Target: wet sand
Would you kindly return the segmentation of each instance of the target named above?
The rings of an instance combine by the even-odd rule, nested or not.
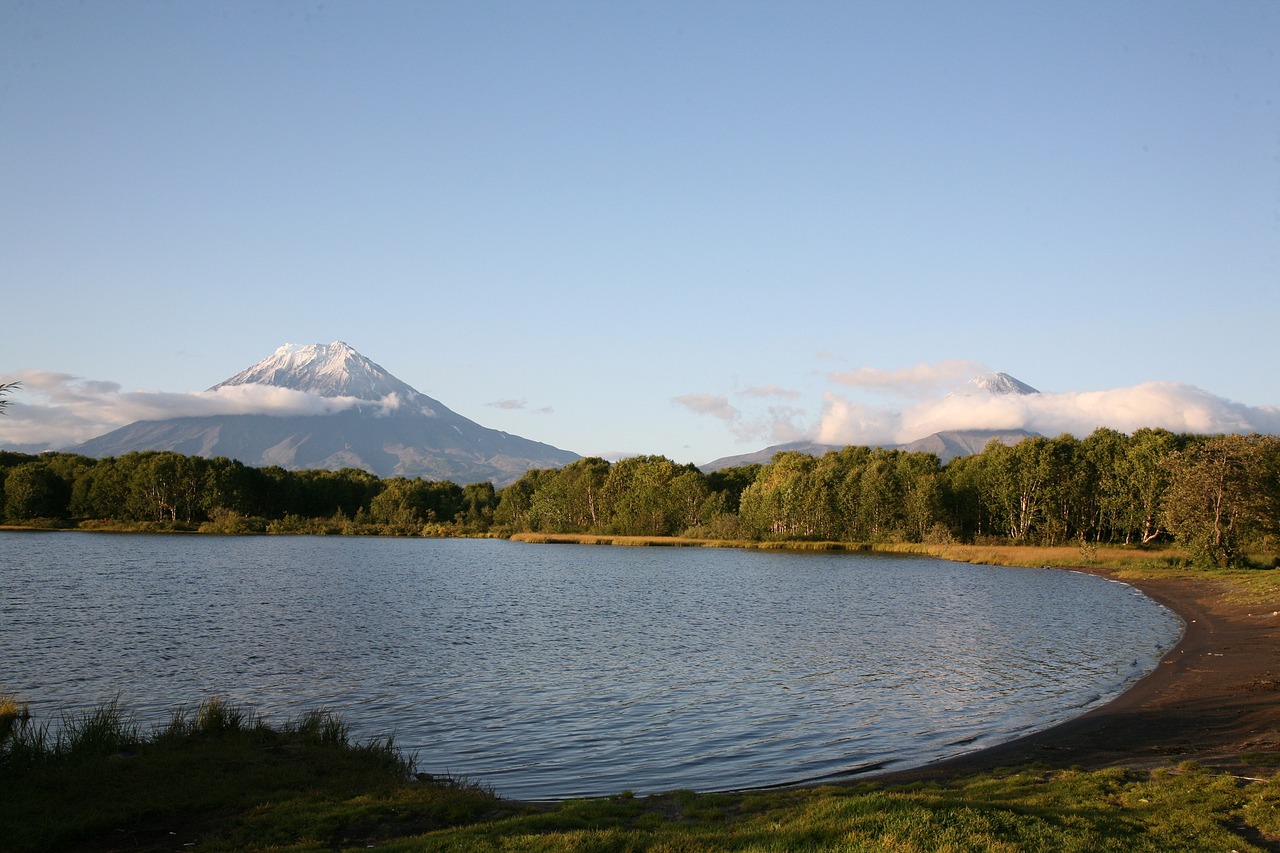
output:
[[[1033,763],[1062,768],[1098,769],[1118,766],[1145,769],[1193,761],[1210,768],[1240,775],[1273,775],[1280,755],[1280,612],[1280,602],[1241,606],[1226,601],[1221,588],[1209,579],[1124,580],[1179,614],[1186,624],[1185,636],[1153,672],[1110,703],[1055,727],[1004,744],[915,769],[876,776],[884,781],[935,779]],[[1104,570],[1081,570],[1109,578]]]

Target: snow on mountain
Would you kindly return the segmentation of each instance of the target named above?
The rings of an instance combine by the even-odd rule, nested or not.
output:
[[[277,465],[292,470],[358,467],[383,477],[400,476],[452,480],[463,484],[487,480],[501,486],[513,481],[530,468],[559,468],[580,456],[543,443],[482,426],[421,393],[339,340],[330,344],[284,345],[265,359],[210,389],[261,384],[328,397],[352,398],[370,402],[326,414],[235,414],[136,422],[89,440],[72,450],[90,456],[118,456],[132,451],[167,450],[208,457],[225,456],[255,466]]]
[[[393,395],[401,402],[416,402],[430,410],[430,399],[400,380],[344,342],[336,341],[330,344],[283,345],[267,358],[209,389],[215,391],[222,387],[256,384],[287,388],[328,397],[351,397],[363,400],[382,401]],[[436,414],[433,410],[423,414]]]
[[[974,377],[969,383],[969,387],[960,390],[961,394],[967,392],[971,393],[975,391],[1002,395],[1011,394],[1016,395],[1039,394],[1038,390],[1006,373],[1002,372],[995,372]]]

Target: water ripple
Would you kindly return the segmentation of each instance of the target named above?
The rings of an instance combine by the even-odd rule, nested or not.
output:
[[[931,761],[1054,724],[1109,698],[1151,669],[1181,631],[1177,618],[1130,588],[1078,573],[971,566],[917,558],[861,555],[521,545],[502,541],[262,537],[229,538],[0,533],[4,655],[0,657],[0,689],[26,698],[44,720],[118,697],[146,723],[164,723],[172,710],[217,694],[279,719],[323,706],[341,711],[359,737],[393,734],[427,772],[460,774],[487,782],[507,796],[541,798],[686,788],[753,787]]]

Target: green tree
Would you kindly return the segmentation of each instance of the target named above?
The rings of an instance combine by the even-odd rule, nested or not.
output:
[[[129,483],[133,466],[129,463],[136,462],[137,454],[119,459],[110,457],[98,460],[93,466],[82,473],[73,484],[70,509],[73,516],[81,518],[112,519],[123,519],[127,517],[127,508],[130,491]]]
[[[942,469],[941,498],[942,510],[947,528],[967,541],[995,534],[999,528],[992,513],[992,503],[988,499],[988,478],[985,471],[986,464],[980,453],[951,459]]]
[[[205,460],[169,451],[141,453],[129,478],[129,496],[126,508],[131,517],[141,520],[175,523],[179,521],[190,523],[201,515],[203,466]]]
[[[586,532],[607,527],[608,510],[604,487],[611,467],[607,460],[597,457],[578,459],[563,468],[554,470],[540,480],[536,493],[532,497],[532,513],[537,519],[537,529],[546,532]]]
[[[498,505],[494,513],[494,523],[509,532],[532,531],[540,530],[539,519],[534,502],[534,498],[543,485],[555,477],[557,472],[552,469],[529,469],[518,480],[502,489],[498,494]]]
[[[796,452],[780,452],[760,471],[755,481],[741,495],[740,518],[755,535],[763,537],[805,539],[830,537],[836,516],[832,504],[832,477],[839,472],[839,465],[825,457],[819,472],[819,458]]]
[[[903,488],[899,534],[908,541],[917,542],[923,541],[936,524],[941,523],[943,494],[940,458],[930,452],[899,453],[896,462],[898,470],[897,477]]]
[[[233,460],[226,457],[216,457],[208,460],[204,467],[204,478],[201,501],[202,509],[207,515],[219,510],[228,511],[242,515],[255,515],[257,508],[254,496],[256,479],[253,471],[238,460]]]
[[[1275,495],[1277,440],[1274,436],[1248,435],[1221,435],[1196,444],[1169,457],[1171,476],[1164,502],[1164,513],[1169,529],[1202,563],[1223,567],[1243,565],[1247,562],[1244,547],[1253,535],[1275,535],[1277,526]]]
[[[723,495],[723,512],[738,513],[742,492],[754,482],[763,466],[757,462],[751,464],[717,470],[706,475],[706,480],[709,491]]]
[[[1080,469],[1072,479],[1078,502],[1077,538],[1096,542],[1116,540],[1127,536],[1125,520],[1129,511],[1129,500],[1125,487],[1123,475],[1126,457],[1131,443],[1129,436],[1109,428],[1099,428],[1080,442],[1077,455]]]
[[[8,470],[4,480],[4,506],[5,516],[9,521],[18,522],[44,518],[59,518],[65,515],[70,496],[67,485],[46,462],[36,461],[22,464]]]
[[[1143,544],[1151,543],[1166,533],[1163,503],[1174,469],[1168,462],[1174,454],[1188,445],[1188,437],[1176,435],[1168,430],[1143,428],[1134,432],[1120,464],[1120,487],[1123,495],[1121,516],[1125,543],[1136,539]]]
[[[898,463],[899,457],[904,455],[901,451],[875,448],[871,452],[861,470],[859,481],[858,529],[861,534],[858,538],[873,541],[883,541],[891,538],[902,529],[906,490]]]
[[[694,465],[682,466],[663,456],[638,456],[621,460],[610,467],[603,489],[607,511],[607,527],[610,532],[625,535],[673,535],[701,522],[700,513],[708,494],[705,477]]]
[[[1078,536],[1092,528],[1093,505],[1096,501],[1095,488],[1095,477],[1088,460],[1083,457],[1079,440],[1069,434],[1063,434],[1055,438],[1045,439],[1034,462],[1041,472],[1043,487],[1038,527],[1035,532],[1036,539],[1043,544],[1056,544]]]
[[[375,523],[394,526],[405,529],[418,526],[422,523],[423,519],[412,497],[412,482],[402,476],[383,481],[383,489],[371,499],[369,510],[369,519]]]
[[[463,485],[462,490],[462,521],[469,529],[479,532],[487,531],[493,520],[498,501],[494,483],[487,481]]]
[[[864,488],[874,493],[870,485],[864,486],[864,477],[872,458],[872,449],[865,446],[848,446],[820,457],[818,468],[814,471],[814,486],[823,492],[822,506],[814,508],[824,520],[824,529],[821,533],[822,538],[863,541],[871,537],[867,524],[872,515],[863,509],[868,495]]]
[[[400,476],[383,481],[383,489],[371,499],[368,513],[372,521],[407,529],[418,527],[425,523],[452,523],[462,510],[462,488],[451,482],[445,481],[411,480]]]

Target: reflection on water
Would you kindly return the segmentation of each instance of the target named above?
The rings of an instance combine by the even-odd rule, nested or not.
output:
[[[0,620],[4,638],[0,690],[20,695],[43,720],[116,697],[144,723],[167,721],[170,712],[215,695],[258,709],[275,722],[321,706],[339,711],[361,737],[395,734],[397,744],[418,753],[420,770],[482,780],[506,796],[527,798],[759,786],[847,773],[886,762],[908,766],[963,752],[1061,721],[1115,694],[1153,667],[1181,630],[1176,617],[1126,586],[1076,573],[963,565],[928,559],[852,554],[754,552],[714,549],[524,545],[502,541],[0,533]]]

